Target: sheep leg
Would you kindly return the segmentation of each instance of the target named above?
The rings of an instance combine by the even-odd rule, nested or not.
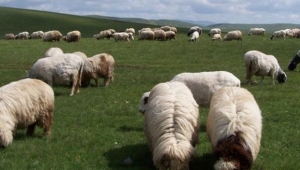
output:
[[[105,87],[109,85],[110,79],[109,77],[105,77],[104,80],[104,85]]]
[[[264,77],[264,76],[261,77],[260,86],[262,84]]]
[[[71,91],[70,97],[71,96],[75,95],[74,94],[77,83],[77,81],[78,81],[76,76],[72,75],[72,83],[73,81]]]
[[[30,125],[27,127],[26,135],[28,136],[32,136],[35,130],[36,123],[34,123]]]
[[[49,135],[51,132],[52,123],[53,119],[53,111],[52,111],[48,114],[48,118],[47,116],[46,121],[44,121],[43,126],[42,126],[44,130],[44,135]]]

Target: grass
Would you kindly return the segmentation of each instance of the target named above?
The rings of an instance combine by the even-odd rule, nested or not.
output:
[[[26,137],[23,130],[18,130],[12,144],[8,147],[0,150],[0,169],[68,169],[149,170],[154,169],[151,156],[142,127],[144,119],[137,109],[141,95],[158,83],[168,81],[180,72],[196,72],[220,70],[226,70],[237,76],[240,80],[244,82],[245,72],[243,60],[244,53],[254,49],[276,56],[282,68],[288,76],[287,83],[273,86],[269,77],[265,78],[262,85],[252,86],[242,84],[242,87],[247,89],[253,94],[259,105],[263,116],[263,133],[260,151],[252,169],[300,169],[298,162],[300,148],[299,141],[300,137],[298,107],[298,93],[300,86],[299,71],[287,72],[287,64],[299,49],[299,39],[270,40],[268,35],[263,37],[247,36],[245,32],[243,42],[232,41],[228,42],[211,41],[207,34],[202,34],[198,43],[189,43],[184,31],[182,31],[175,40],[165,42],[157,41],[141,41],[135,40],[130,43],[120,42],[116,43],[112,40],[98,40],[87,37],[82,38],[78,43],[55,42],[49,43],[38,40],[18,40],[10,41],[0,40],[0,86],[24,78],[26,73],[37,59],[41,58],[47,49],[51,47],[59,47],[65,52],[81,51],[90,56],[104,52],[112,54],[116,61],[115,76],[115,81],[106,88],[102,87],[81,88],[81,93],[69,98],[70,87],[54,87],[55,97],[55,103],[54,122],[51,136],[43,137],[41,128],[37,128],[34,137]],[[200,143],[197,147],[197,155],[190,165],[190,169],[212,169],[213,161],[210,145],[206,135],[205,128],[206,120],[209,109],[201,107],[200,112],[201,129],[199,133]],[[124,164],[123,160],[129,157],[134,162],[129,165]],[[87,27],[81,32],[85,35],[92,34]],[[36,28],[33,24],[30,28]],[[126,23],[128,27],[131,23]],[[18,27],[14,27],[15,32]]]

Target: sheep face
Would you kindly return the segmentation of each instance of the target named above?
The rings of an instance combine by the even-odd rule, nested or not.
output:
[[[279,83],[280,84],[284,83],[287,79],[287,78],[286,74],[282,72],[283,73],[279,73],[277,76],[277,80]]]
[[[288,66],[288,69],[291,71],[293,71],[296,67],[299,62],[300,64],[300,58],[298,54],[300,52],[298,52],[292,60],[292,62],[291,60]]]
[[[252,154],[245,143],[238,133],[237,135],[232,135],[225,139],[220,141],[214,151],[214,153],[217,159],[220,159],[215,163],[214,168],[217,170],[230,170],[251,169],[251,166],[253,162]]]
[[[148,97],[149,99],[150,92],[145,92],[142,96],[140,100],[139,111],[140,113],[144,114],[145,113],[148,102]]]

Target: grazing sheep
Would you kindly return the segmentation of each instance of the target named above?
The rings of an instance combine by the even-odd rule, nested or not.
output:
[[[176,82],[159,83],[151,90],[146,109],[144,113],[145,119],[144,130],[153,159],[154,165],[160,170],[164,170],[171,169],[169,170],[189,169],[189,163],[191,159],[195,154],[195,147],[198,143],[199,121],[199,113],[198,106],[193,97],[190,91],[183,83]]]
[[[169,26],[162,26],[161,29],[166,32],[167,31],[171,31],[171,27]]]
[[[112,36],[113,33],[109,30],[102,30],[104,31],[100,31],[99,36],[98,34],[97,40],[101,40],[106,38],[107,39],[109,40]]]
[[[170,29],[172,29],[169,31],[173,31],[176,35],[177,33],[178,32],[176,27],[172,27],[171,25]]]
[[[181,82],[185,84],[191,91],[198,105],[203,106],[209,106],[211,99],[212,96],[214,92],[223,87],[240,87],[241,82],[238,78],[231,73],[226,71],[212,71],[210,72],[186,73],[181,73],[175,76],[171,81],[172,82],[176,81],[177,82]]]
[[[150,28],[142,28],[142,29],[138,31],[138,35],[139,34],[144,31],[154,31]]]
[[[164,30],[155,30],[154,33],[154,40],[158,40],[165,41],[166,39],[166,34]]]
[[[270,39],[273,40],[275,38],[283,38],[285,40],[286,35],[286,31],[282,30],[278,30],[280,31],[276,31],[271,35]]]
[[[262,129],[262,118],[260,109],[252,94],[246,89],[238,87],[224,87],[214,93],[211,101],[209,113],[208,115],[206,129],[209,140],[211,143],[212,149],[217,161],[214,165],[214,169],[219,170],[250,170],[253,163],[258,155],[260,148]]]
[[[127,28],[125,31],[125,32],[130,33],[132,33],[132,35],[135,35],[135,29],[133,28]]]
[[[210,36],[214,36],[216,34],[220,34],[221,36],[221,29],[219,28],[213,28],[213,30],[212,28],[208,34]]]
[[[99,87],[98,80],[100,78],[104,78],[104,86],[108,86],[110,82],[112,82],[114,79],[114,71],[115,61],[113,57],[109,54],[105,53],[101,53],[88,58],[84,60],[84,64],[82,76],[82,80],[81,82],[82,86],[89,86],[90,84],[90,80],[93,79],[94,79],[95,82],[97,87]]]
[[[199,32],[198,31],[194,31],[192,34],[192,36],[190,40],[190,42],[197,42],[199,38]]]
[[[4,39],[7,40],[11,40],[15,39],[15,35],[12,33],[7,33],[9,34],[5,34]]]
[[[67,42],[78,42],[81,38],[81,32],[76,30],[74,31],[68,32],[66,36],[63,37],[63,40]]]
[[[45,52],[44,57],[50,57],[58,55],[64,54],[62,50],[63,49],[61,49],[58,47],[52,47],[50,48]]]
[[[60,54],[62,55],[57,55],[50,57],[42,58],[36,61],[33,66],[29,72],[27,76],[29,78],[34,78],[39,79],[45,82],[49,85],[51,86],[56,85],[71,85],[72,87],[71,91],[70,96],[73,96],[75,92],[79,93],[79,89],[81,81],[82,73],[84,62],[81,57],[78,56],[74,54]]]
[[[15,36],[15,39],[28,39],[29,37],[29,33],[26,31],[22,32],[21,32]]]
[[[51,87],[45,83],[39,80],[35,79],[30,79],[28,78],[17,81],[15,81],[1,87],[0,90],[1,97],[0,118],[0,146],[6,147],[12,143],[14,134],[16,133],[17,129],[27,129],[26,134],[29,135],[33,135],[36,125],[41,127],[44,131],[44,135],[48,135],[51,133],[51,129],[53,117],[54,105],[54,93]]]
[[[238,30],[233,30],[235,31],[231,31],[227,33],[224,37],[224,41],[240,40],[242,41],[242,32]]]
[[[252,28],[248,31],[248,35],[264,35],[265,31],[265,29],[263,28]]]
[[[130,42],[130,39],[132,39],[132,34],[131,34],[124,32],[114,32],[116,33],[112,34],[112,36],[115,40],[116,42],[121,41],[125,41]]]
[[[212,40],[222,40],[222,38],[221,34],[214,34],[212,38]]]
[[[138,40],[154,40],[154,33],[151,29],[150,31],[141,31],[139,35]]]
[[[300,50],[299,50],[294,57],[289,63],[288,68],[291,72],[292,71],[296,68],[297,65],[300,61]]]
[[[298,28],[293,28],[292,30],[291,28],[293,35],[293,37],[298,37],[299,39],[300,33],[300,29]]]
[[[176,33],[173,31],[168,31],[164,32],[166,33],[166,40],[176,39]]]
[[[86,54],[80,51],[77,51],[72,53],[80,57],[84,60],[88,58]]]
[[[201,28],[197,26],[192,26],[194,27],[191,27],[187,34],[187,36],[191,36],[195,31],[198,31],[199,35],[203,34],[202,33],[202,28]]]
[[[253,75],[257,76],[261,76],[261,80],[260,83],[261,85],[264,78],[264,76],[270,76],[274,86],[275,84],[274,80],[276,76],[279,83],[284,83],[287,79],[287,77],[283,70],[280,67],[276,58],[272,55],[267,55],[259,51],[253,50],[246,52],[244,56],[244,60],[246,69],[246,79],[247,83],[252,83],[252,79],[251,81]]]
[[[55,30],[51,30],[53,31],[48,31],[44,33],[43,41],[48,42],[57,41],[61,41],[59,40],[63,37],[61,33],[59,32],[61,31]]]
[[[32,33],[29,37],[29,39],[42,39],[44,35],[44,32],[42,31],[36,31]]]

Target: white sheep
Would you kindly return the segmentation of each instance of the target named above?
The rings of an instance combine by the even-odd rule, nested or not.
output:
[[[29,37],[29,33],[26,31],[22,32],[21,32],[15,36],[15,39],[28,39]]]
[[[125,31],[125,32],[130,33],[132,33],[132,35],[135,35],[135,29],[133,28],[127,28]]]
[[[155,30],[154,33],[154,40],[158,40],[165,41],[166,39],[166,32],[163,30]]]
[[[154,33],[151,29],[150,31],[141,31],[139,34],[138,40],[154,40]]]
[[[172,82],[176,81],[177,82],[181,82],[185,84],[191,91],[198,105],[203,106],[209,106],[211,99],[212,96],[214,92],[223,87],[231,87],[229,86],[240,87],[241,83],[239,79],[231,73],[226,71],[211,71],[209,72],[187,73],[181,73],[175,76],[171,81]]]
[[[176,39],[176,33],[173,31],[168,31],[164,32],[166,33],[166,40]]]
[[[111,30],[103,30],[102,32],[101,30],[97,37],[97,40],[101,40],[106,38],[107,39],[109,40],[112,36],[113,32],[112,34]]]
[[[45,52],[44,57],[50,57],[58,55],[64,54],[61,48],[57,47],[52,47],[50,48]]]
[[[60,41],[60,40],[63,36],[60,31],[56,30],[53,30],[45,32],[43,37],[43,41],[48,42],[56,41]]]
[[[198,31],[194,31],[192,34],[192,36],[190,40],[190,42],[197,42],[199,38],[199,32]]]
[[[147,107],[144,113],[145,119],[144,130],[153,158],[154,165],[160,170],[164,170],[169,169],[174,170],[185,169],[189,169],[189,163],[191,159],[195,154],[195,147],[198,143],[199,121],[199,113],[198,106],[193,97],[190,91],[183,83],[177,82],[158,83],[152,90],[149,97]]]
[[[208,34],[210,36],[214,36],[216,34],[220,34],[221,36],[221,29],[219,28],[213,28],[213,30],[212,28]]]
[[[72,31],[71,31],[66,34],[68,35],[63,36],[63,40],[67,42],[78,42],[81,38],[81,32],[76,30]]]
[[[224,41],[240,40],[242,41],[242,32],[239,30],[235,30],[233,31],[229,31],[224,37]]]
[[[6,147],[12,143],[14,134],[15,134],[17,129],[27,129],[26,134],[31,136],[35,130],[35,126],[41,127],[44,131],[44,135],[48,135],[51,133],[51,129],[53,117],[54,105],[54,93],[51,87],[45,83],[39,80],[35,79],[30,79],[29,78],[15,81],[1,87],[0,90],[1,97],[0,108],[0,146]]]
[[[32,33],[29,37],[29,39],[42,39],[44,35],[44,32],[42,31],[36,31]]]
[[[80,57],[84,60],[88,58],[86,54],[80,51],[77,51],[72,53]]]
[[[224,87],[214,93],[211,102],[206,127],[207,134],[212,147],[213,152],[218,161],[214,165],[214,169],[219,170],[251,169],[251,166],[259,153],[262,131],[262,118],[260,109],[252,94],[246,89],[238,87]]]
[[[299,39],[300,33],[300,29],[298,28],[293,28],[292,30],[291,28],[293,35],[293,37],[298,37]]]
[[[11,40],[15,39],[15,35],[12,33],[7,33],[9,34],[5,34],[4,39],[7,40]]]
[[[81,82],[82,86],[88,86],[90,85],[90,81],[92,78],[95,82],[97,87],[99,86],[98,81],[99,78],[104,78],[104,86],[108,86],[110,82],[112,82],[114,79],[114,71],[115,61],[113,57],[109,54],[105,53],[101,53],[88,58],[84,60],[84,65],[82,75],[82,80]]]
[[[273,40],[275,38],[283,38],[285,40],[286,35],[286,31],[282,30],[277,30],[279,31],[275,31],[271,36],[270,39]]]
[[[222,38],[221,34],[214,34],[212,38],[212,40],[222,40]]]
[[[65,85],[72,86],[70,96],[73,96],[75,92],[79,93],[79,88],[81,84],[82,71],[83,69],[84,62],[82,58],[74,54],[60,54],[62,55],[57,55],[50,57],[42,58],[36,61],[33,66],[29,72],[27,76],[29,78],[34,78],[39,79],[45,82],[49,85],[51,86],[56,85]]]
[[[260,84],[262,84],[262,82],[265,76],[270,76],[274,86],[275,84],[274,80],[276,76],[279,83],[284,83],[287,79],[287,77],[285,73],[281,68],[276,58],[272,55],[267,55],[259,51],[255,50],[252,50],[245,53],[244,58],[245,65],[246,71],[246,79],[247,83],[253,83],[251,79],[253,75],[257,76],[261,76],[261,79]]]
[[[130,38],[132,41],[132,34],[130,34],[126,32],[114,32],[116,33],[112,34],[112,36],[115,40],[116,42],[121,41],[125,41],[130,42]]]
[[[252,28],[248,31],[248,35],[264,35],[265,31],[265,29],[263,28]]]
[[[192,26],[194,27],[191,27],[187,34],[187,36],[191,36],[195,31],[198,31],[199,35],[203,34],[202,33],[202,28],[201,28],[197,26]]]

